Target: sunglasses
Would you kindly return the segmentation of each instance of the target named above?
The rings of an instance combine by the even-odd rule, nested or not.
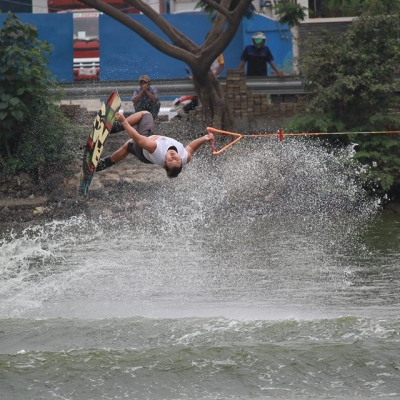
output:
[[[144,80],[140,80],[139,83],[141,84],[145,83],[149,83],[149,81]]]

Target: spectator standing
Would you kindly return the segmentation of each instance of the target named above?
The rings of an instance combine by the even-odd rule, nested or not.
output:
[[[261,32],[256,32],[252,37],[252,45],[246,46],[242,53],[240,60],[239,69],[243,69],[247,62],[247,76],[267,76],[267,63],[269,64],[279,77],[283,77],[284,75],[277,67],[274,62],[273,56],[270,50],[266,45],[266,36]]]
[[[132,100],[135,112],[143,111],[147,111],[151,113],[154,119],[157,119],[161,104],[159,100],[158,92],[157,87],[151,86],[151,82],[150,77],[146,75],[142,75],[139,79],[139,88],[135,89],[132,96]]]
[[[212,64],[210,68],[211,70],[217,78],[218,78],[221,72],[223,71],[224,67],[224,58],[222,52],[218,57]]]
[[[210,68],[214,75],[218,78],[221,72],[223,71],[225,62],[224,63],[224,58],[222,53],[216,58],[218,59],[215,59]],[[205,37],[206,40],[209,34],[208,32]]]

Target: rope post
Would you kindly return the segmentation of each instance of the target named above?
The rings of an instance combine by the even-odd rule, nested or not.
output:
[[[281,127],[279,130],[279,141],[283,141],[283,130]]]

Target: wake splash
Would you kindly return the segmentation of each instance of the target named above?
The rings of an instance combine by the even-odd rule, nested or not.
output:
[[[160,184],[149,200],[150,207],[144,212],[159,229],[184,229],[183,225],[194,227],[212,223],[223,224],[227,220],[246,222],[271,218],[284,224],[291,224],[293,219],[300,220],[307,224],[328,224],[333,220],[343,219],[366,222],[375,216],[381,207],[380,200],[367,194],[363,187],[362,177],[367,172],[367,168],[353,160],[354,150],[353,146],[337,149],[328,149],[322,143],[303,138],[294,138],[279,142],[273,139],[253,138],[244,140],[218,156],[210,158],[209,153],[196,155],[191,163],[185,167],[179,178]]]
[[[63,221],[55,221],[5,233],[0,241],[0,317],[22,317],[27,310],[67,301],[79,308],[93,298],[93,311],[106,302],[117,302],[116,309],[121,314],[121,300],[134,303],[172,300],[174,307],[183,299],[198,299],[200,304],[213,299],[250,299],[262,303],[268,298],[270,302],[284,303],[288,293],[295,288],[299,303],[313,302],[315,297],[331,302],[331,286],[346,287],[351,271],[345,270],[337,250],[363,253],[362,233],[374,219],[380,206],[376,199],[369,198],[363,189],[361,177],[365,169],[352,161],[352,147],[329,152],[318,143],[300,139],[286,140],[283,144],[272,140],[251,139],[240,143],[218,157],[212,157],[200,152],[178,178],[160,183],[154,189],[141,194],[143,199],[141,208],[117,217],[86,218],[82,216]],[[316,283],[321,285],[317,294]],[[122,191],[121,202],[125,195]]]

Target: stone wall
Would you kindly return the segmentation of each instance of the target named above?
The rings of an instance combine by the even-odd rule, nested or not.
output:
[[[259,93],[247,89],[246,78],[245,74],[243,70],[227,70],[227,76],[226,83],[221,85],[225,91],[228,103],[232,111],[235,123],[235,128],[238,132],[247,133],[258,131],[274,131],[280,128],[291,118],[302,110],[303,104],[303,97],[295,95],[269,95],[265,93]],[[202,131],[206,128],[201,107],[200,105],[195,110],[191,111],[187,117],[179,121],[169,121],[165,118],[160,118],[156,123],[156,127],[162,125],[162,133],[166,135],[173,133],[175,138],[177,132],[183,132],[188,129]],[[62,108],[66,116],[70,118],[73,122],[85,126],[91,126],[95,114],[93,111],[90,112],[81,106],[72,104],[67,105],[63,104]]]
[[[223,90],[225,91],[228,103],[232,111],[235,123],[245,129],[248,127],[254,131],[254,125],[264,125],[266,120],[286,120],[291,118],[302,110],[303,104],[303,97],[295,95],[269,95],[265,93],[259,93],[247,89],[246,78],[245,74],[243,70],[227,70],[226,84],[222,84]],[[203,122],[203,116],[201,108],[200,107],[190,112],[188,119],[191,121]]]

